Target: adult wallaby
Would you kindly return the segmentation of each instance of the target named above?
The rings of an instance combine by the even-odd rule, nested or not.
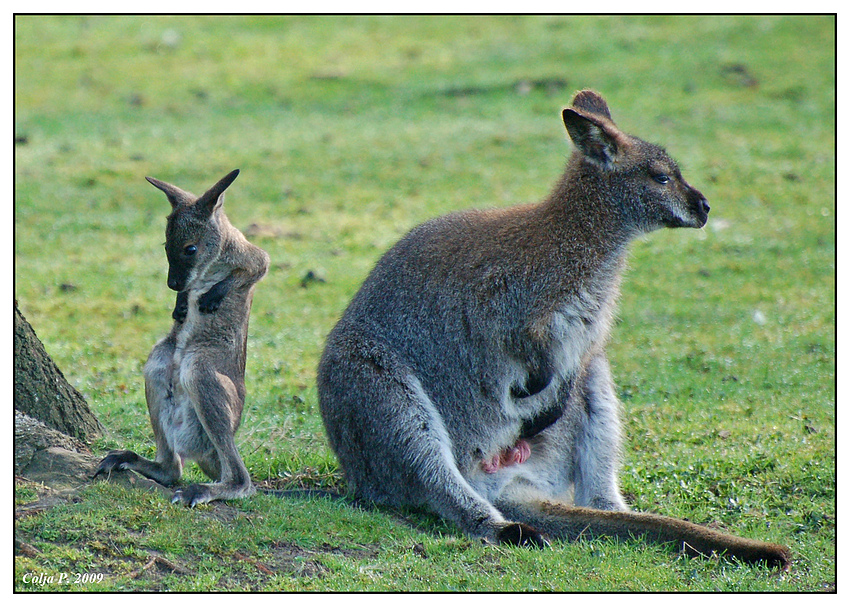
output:
[[[193,484],[175,491],[172,501],[192,506],[213,500],[245,497],[256,491],[236,447],[234,437],[240,423],[245,396],[244,380],[248,325],[255,284],[267,273],[269,258],[265,251],[247,241],[241,232],[230,223],[223,210],[224,192],[240,172],[234,169],[199,198],[173,185],[148,177],[148,181],[165,193],[173,208],[167,220],[165,249],[169,265],[167,283],[169,288],[178,292],[171,332],[155,345],[144,367],[145,393],[157,447],[155,462],[128,451],[111,452],[99,465],[95,476],[117,469],[131,469],[168,487],[178,482],[185,460],[195,460],[207,476],[217,481],[211,484]]]
[[[618,407],[605,350],[628,243],[638,235],[663,227],[703,227],[710,208],[703,195],[684,181],[675,162],[661,148],[624,133],[613,123],[606,101],[594,91],[580,91],[562,117],[576,148],[561,180],[543,203],[496,210],[464,212],[437,218],[414,229],[382,257],[329,336],[318,370],[318,392],[324,423],[347,480],[358,499],[385,504],[427,506],[472,535],[510,544],[544,546],[548,537],[573,539],[584,536],[647,537],[660,542],[676,542],[692,554],[723,554],[785,568],[791,561],[785,546],[738,538],[674,518],[630,512],[617,486],[621,434]]]

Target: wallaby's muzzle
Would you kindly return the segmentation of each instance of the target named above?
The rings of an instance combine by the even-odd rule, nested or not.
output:
[[[178,292],[183,290],[183,286],[176,278],[168,277],[167,284],[170,289]]]
[[[689,201],[698,224],[694,227],[702,228],[707,223],[710,206],[706,198],[697,190],[692,189],[689,193]]]
[[[190,281],[190,277],[193,265],[181,259],[172,260],[172,258],[177,256],[174,252],[167,249],[167,256],[169,259],[167,279],[167,285],[171,290],[179,292],[185,290]]]
[[[710,208],[708,201],[701,192],[687,185],[687,191],[684,203],[685,211],[674,212],[673,216],[666,222],[667,227],[677,228],[681,227],[700,228],[706,225]]]
[[[185,290],[188,280],[188,272],[184,271],[179,268],[176,268],[172,263],[169,266],[167,281],[167,285],[169,289],[179,292]]]

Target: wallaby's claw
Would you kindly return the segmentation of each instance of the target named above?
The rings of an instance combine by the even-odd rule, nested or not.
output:
[[[187,487],[175,490],[171,502],[174,503],[180,503],[188,507],[192,508],[199,504],[206,503],[215,499],[209,487],[203,484],[192,484]]]
[[[174,491],[171,501],[172,504],[181,504],[188,507],[194,507],[195,504],[188,495],[185,495],[182,489],[179,489]]]
[[[99,464],[92,477],[94,479],[101,475],[106,475],[115,470],[123,470],[127,468],[127,463],[138,459],[138,457],[133,451],[112,451],[103,458]]]

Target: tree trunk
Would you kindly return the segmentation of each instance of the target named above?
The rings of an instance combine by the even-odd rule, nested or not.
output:
[[[88,406],[84,398],[67,380],[49,356],[30,325],[19,311],[15,301],[14,311],[14,408],[58,431],[87,442],[103,433],[103,428]]]

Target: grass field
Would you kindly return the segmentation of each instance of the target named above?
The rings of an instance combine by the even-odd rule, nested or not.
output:
[[[235,167],[243,171],[228,191],[227,215],[272,258],[272,269],[256,291],[249,338],[248,399],[238,441],[254,482],[277,486],[340,487],[341,477],[320,425],[314,377],[324,338],[380,254],[410,228],[428,218],[464,208],[504,206],[543,198],[559,176],[570,149],[559,113],[578,88],[602,91],[623,130],[664,145],[680,162],[687,180],[706,194],[713,209],[706,229],[656,232],[634,244],[609,354],[623,405],[626,436],[622,484],[635,509],[659,512],[792,546],[796,563],[787,575],[718,560],[684,558],[669,549],[637,541],[557,543],[547,552],[484,546],[424,512],[367,511],[329,500],[283,500],[262,496],[228,504],[181,509],[156,496],[101,483],[85,489],[80,500],[16,522],[15,533],[41,552],[14,558],[16,591],[114,590],[819,591],[835,590],[835,19],[831,17],[19,17],[15,18],[15,298],[50,353],[108,430],[94,451],[127,448],[154,455],[140,371],[152,344],[169,330],[173,295],[165,285],[164,225],[169,203],[142,178],[148,174],[199,193]],[[81,586],[26,583],[24,575],[104,574]],[[17,485],[17,500],[32,498],[34,486]],[[188,480],[203,478],[191,467]]]

